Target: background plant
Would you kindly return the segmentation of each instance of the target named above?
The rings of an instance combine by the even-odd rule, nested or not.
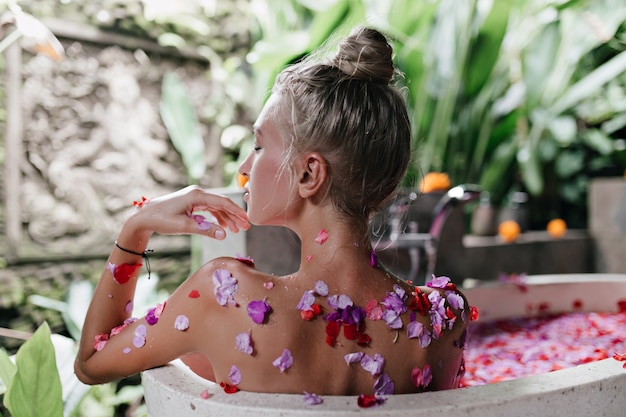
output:
[[[624,149],[624,102],[626,59],[625,26],[626,6],[618,0],[584,1],[543,0],[507,1],[476,0],[460,2],[452,0],[426,1],[395,0],[387,2],[331,0],[312,4],[300,1],[265,2],[266,11],[259,20],[259,38],[249,56],[259,82],[264,86],[280,68],[318,46],[337,28],[365,22],[393,36],[399,67],[405,74],[414,123],[415,161],[405,183],[412,186],[427,171],[446,171],[455,183],[479,183],[499,204],[513,191],[525,191],[531,194],[531,225],[542,229],[551,217],[561,216],[574,226],[585,227],[587,186],[591,177],[605,175],[622,175],[626,164]]]

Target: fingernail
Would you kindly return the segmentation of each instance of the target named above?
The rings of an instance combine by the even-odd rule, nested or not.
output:
[[[218,239],[222,239],[226,236],[224,231],[222,230],[217,230],[215,233],[215,237]]]

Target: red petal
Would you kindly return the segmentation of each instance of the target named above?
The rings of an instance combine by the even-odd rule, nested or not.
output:
[[[362,347],[368,347],[371,341],[371,337],[368,335],[364,333],[362,333],[358,335],[358,337],[357,344]]]
[[[473,306],[470,306],[470,320],[472,321],[474,321],[478,320],[479,316],[479,312],[477,307]]]
[[[329,321],[326,326],[326,334],[331,337],[336,339],[339,334],[340,328],[341,327],[339,323],[333,321]]]
[[[130,264],[126,263],[126,264],[117,265],[115,268],[114,277],[115,281],[122,285],[128,282],[133,275],[135,274],[136,270],[142,266],[142,263]]]
[[[348,325],[344,324],[343,328],[344,330],[344,337],[349,340],[355,340],[357,337],[357,328],[355,324]]]
[[[239,389],[235,386],[222,382],[220,382],[220,387],[222,387],[225,393],[230,394],[236,393]]]
[[[314,315],[318,316],[317,315],[321,314],[321,305],[317,303],[316,303],[312,305]]]
[[[362,394],[358,396],[358,401],[357,399],[358,406],[363,408],[367,408],[378,405],[379,404],[379,400],[374,396],[376,395],[368,395]]]
[[[300,314],[303,320],[309,321],[313,320],[315,317],[315,315],[313,311],[307,310],[302,310],[301,309]]]
[[[618,306],[620,313],[626,313],[626,299],[623,299],[618,301]]]
[[[191,290],[188,295],[189,298],[198,298],[200,297],[200,293],[196,290]]]

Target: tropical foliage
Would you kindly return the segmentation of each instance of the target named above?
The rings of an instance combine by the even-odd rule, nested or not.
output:
[[[363,22],[378,28],[393,36],[400,69],[404,72],[415,126],[415,162],[406,183],[412,185],[424,172],[446,171],[455,183],[478,183],[500,202],[513,191],[521,190],[530,193],[543,226],[549,217],[559,214],[575,225],[585,225],[586,190],[590,178],[599,175],[622,175],[626,165],[625,136],[626,116],[624,98],[626,90],[626,5],[618,0],[536,0],[514,1],[471,0],[461,2],[453,0],[425,1],[399,0],[380,2],[361,0],[330,0],[322,2],[286,1],[266,3],[267,10],[259,20],[259,38],[249,56],[260,83],[268,83],[280,67],[316,47],[337,29]]]

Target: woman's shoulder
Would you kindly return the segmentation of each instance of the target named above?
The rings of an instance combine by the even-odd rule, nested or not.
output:
[[[240,284],[251,283],[259,283],[267,285],[275,280],[276,276],[257,270],[252,258],[239,256],[233,257],[224,256],[215,258],[205,263],[199,270],[200,274],[211,279],[214,285],[221,285],[223,281],[232,281]]]

